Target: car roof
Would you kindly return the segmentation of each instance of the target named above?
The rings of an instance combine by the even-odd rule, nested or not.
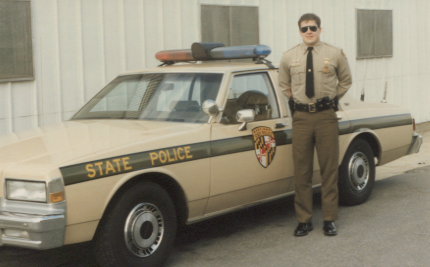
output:
[[[120,76],[133,74],[148,73],[162,73],[169,72],[173,73],[180,72],[232,72],[254,70],[267,70],[270,68],[265,64],[261,64],[241,62],[226,62],[210,62],[188,63],[180,63],[173,65],[169,65],[161,66],[153,68],[149,68],[121,73]],[[276,69],[278,68],[277,64],[274,64]]]

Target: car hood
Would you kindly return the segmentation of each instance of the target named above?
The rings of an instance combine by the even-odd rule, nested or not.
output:
[[[40,179],[44,177],[49,180],[49,172],[54,170],[56,176],[60,167],[75,164],[82,162],[119,155],[139,152],[186,143],[190,143],[192,133],[198,134],[201,124],[191,124],[164,122],[119,120],[83,120],[79,121],[67,121],[54,125],[41,127],[21,132],[0,136],[0,172],[2,171],[2,177],[21,177],[25,179]]]

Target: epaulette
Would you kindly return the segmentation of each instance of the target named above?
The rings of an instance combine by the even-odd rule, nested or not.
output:
[[[294,46],[288,50],[283,53],[284,54],[285,54],[292,50],[301,45],[300,43],[298,44],[295,46]]]
[[[337,50],[343,50],[341,48],[327,43],[325,42],[321,42],[321,43],[326,45]]]
[[[345,58],[347,58],[347,57],[343,51],[343,49],[327,43],[323,42],[320,42],[328,46],[333,49],[337,50],[338,53],[339,51],[341,55]]]

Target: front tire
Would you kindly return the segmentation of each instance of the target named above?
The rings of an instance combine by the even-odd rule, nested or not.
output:
[[[97,260],[101,267],[114,266],[161,266],[166,259],[173,245],[175,239],[177,226],[175,209],[172,200],[166,191],[160,186],[156,184],[148,182],[140,182],[129,188],[111,208],[101,222],[100,228],[95,239],[95,252]]]
[[[352,206],[364,203],[369,197],[373,189],[375,178],[375,162],[373,152],[369,144],[363,139],[360,138],[353,141],[346,153],[339,169],[339,179],[338,183],[339,191],[339,204]]]

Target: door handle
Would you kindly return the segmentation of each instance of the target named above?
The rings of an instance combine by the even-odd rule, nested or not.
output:
[[[286,127],[288,125],[285,123],[276,123],[274,126],[275,129],[280,128]]]

